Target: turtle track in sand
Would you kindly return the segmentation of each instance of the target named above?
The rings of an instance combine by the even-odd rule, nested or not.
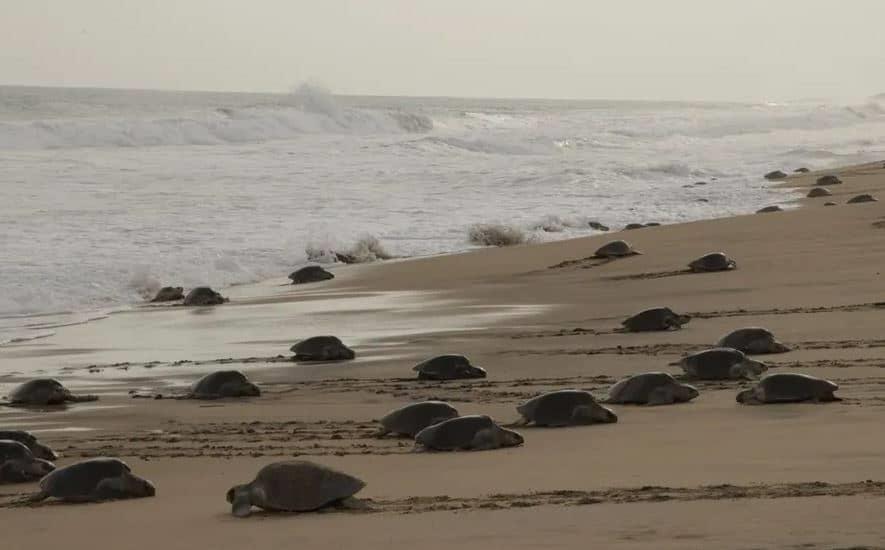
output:
[[[163,430],[144,431],[137,434],[105,432],[84,435],[81,439],[57,446],[57,451],[64,457],[87,458],[102,456],[137,457],[143,459],[186,458],[283,457],[305,457],[331,455],[372,455],[400,454],[410,452],[413,446],[412,440],[392,437],[375,437],[380,425],[376,422],[354,421],[328,421],[306,422],[299,421],[271,422],[262,421],[186,424],[170,421]]]
[[[866,480],[858,482],[842,483],[830,483],[819,481],[775,484],[734,485],[726,484],[685,487],[650,486],[589,490],[554,490],[523,493],[509,493],[493,494],[474,497],[454,497],[446,495],[426,496],[416,496],[396,499],[358,498],[359,505],[321,510],[320,513],[357,513],[362,514],[377,513],[416,514],[445,511],[501,510],[549,506],[560,506],[567,507],[605,504],[657,503],[699,501],[863,496],[868,497],[885,497],[885,481]],[[20,498],[30,493],[0,493],[0,508],[9,508],[32,505],[22,503]],[[255,515],[268,515],[265,511]]]
[[[590,256],[584,258],[567,260],[561,262],[547,267],[547,269],[561,269],[570,268],[589,269],[603,266],[616,261],[630,258],[637,255],[635,254],[626,256],[609,258],[602,257]]]

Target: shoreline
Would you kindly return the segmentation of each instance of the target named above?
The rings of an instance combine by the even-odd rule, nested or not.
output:
[[[797,199],[802,207],[778,213],[737,216],[543,243],[348,267],[330,282],[292,288],[267,283],[235,287],[232,303],[210,309],[156,308],[69,328],[53,340],[0,348],[3,364],[82,365],[71,373],[77,386],[97,390],[102,400],[53,412],[0,410],[0,425],[30,428],[63,454],[60,465],[95,455],[119,456],[158,486],[156,498],[84,506],[9,507],[10,500],[33,490],[33,485],[4,486],[0,494],[2,513],[17,525],[10,547],[47,547],[58,535],[44,528],[48,522],[74,538],[101,529],[103,544],[136,548],[192,548],[194,539],[218,549],[293,543],[310,548],[345,544],[357,532],[364,547],[482,548],[548,545],[551,531],[569,546],[591,542],[603,548],[786,547],[883,546],[885,442],[872,436],[885,418],[882,389],[882,271],[885,265],[885,202],[845,205],[848,196],[868,192],[885,197],[885,166],[880,162],[838,169],[844,183],[832,190],[838,206],[823,208],[824,199]],[[803,372],[837,381],[842,403],[745,407],[734,402],[737,391],[750,386],[744,381],[698,382],[700,396],[689,404],[659,407],[617,406],[618,424],[549,430],[526,427],[524,447],[474,453],[412,454],[410,441],[371,438],[376,419],[404,402],[434,398],[449,400],[463,414],[487,414],[504,423],[515,419],[515,404],[550,389],[583,388],[601,396],[613,383],[631,373],[678,369],[666,365],[686,352],[706,348],[734,327],[764,325],[795,350],[764,358],[773,370]],[[299,456],[336,467],[365,479],[369,512],[232,519],[223,493],[231,484],[248,480],[263,464]],[[129,389],[167,393],[179,390],[211,364],[243,369],[262,389],[261,399],[206,401],[131,399]],[[303,335],[327,329],[356,344],[355,362],[302,366],[285,360],[289,345]],[[490,373],[485,380],[436,384],[416,382],[410,368],[422,358],[441,353],[464,353]],[[632,334],[614,331],[622,318],[658,304],[695,316],[681,331]],[[726,273],[686,274],[686,263],[715,249],[735,257],[739,268]],[[644,254],[601,264],[587,260],[601,243],[618,238],[626,238]],[[218,363],[144,366],[160,356]],[[814,173],[776,183],[802,189],[814,186]],[[103,358],[107,373],[91,373],[83,366]],[[148,524],[152,532],[133,541],[131,532]],[[111,367],[118,358],[133,364]],[[0,376],[0,391],[11,377]]]

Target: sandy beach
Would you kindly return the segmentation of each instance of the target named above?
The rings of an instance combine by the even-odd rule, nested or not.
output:
[[[100,400],[51,411],[0,408],[0,427],[29,429],[61,453],[60,466],[93,456],[118,456],[157,486],[157,497],[99,504],[15,506],[36,484],[0,487],[4,548],[90,547],[153,548],[435,548],[885,548],[885,438],[885,338],[881,329],[885,308],[885,202],[845,204],[861,192],[885,199],[885,167],[880,163],[791,177],[780,185],[797,189],[786,211],[640,229],[578,239],[346,267],[331,281],[295,287],[280,279],[225,289],[232,302],[215,308],[141,307],[90,323],[60,328],[51,337],[0,347],[0,395],[37,373],[55,376],[74,389],[100,395]],[[838,382],[841,403],[746,407],[734,400],[747,381],[699,382],[700,397],[687,404],[658,407],[616,406],[617,424],[557,429],[524,428],[525,446],[484,452],[413,453],[411,440],[373,438],[377,419],[398,405],[429,398],[447,399],[463,414],[487,413],[504,424],[516,420],[516,404],[549,389],[581,388],[602,396],[614,382],[630,374],[660,370],[680,374],[670,363],[686,353],[710,347],[727,331],[746,326],[765,326],[794,350],[763,358],[775,372],[801,372]],[[233,518],[224,496],[230,486],[250,480],[262,465],[296,456],[339,468],[366,481],[364,509],[292,516],[257,513],[249,519]],[[202,375],[220,367],[241,369],[263,389],[261,398],[211,401],[136,399],[129,394],[173,396]],[[463,353],[488,371],[488,379],[440,383],[414,381],[413,364],[440,353]],[[358,352],[355,362],[301,366],[289,360],[291,344],[315,334],[336,334]],[[614,331],[626,317],[652,306],[668,306],[693,318],[681,331],[629,334]],[[710,251],[724,251],[739,263],[733,272],[694,274],[684,271],[688,262]],[[617,238],[626,239],[643,254],[604,263],[589,258],[600,245]],[[842,178],[830,197],[802,198],[826,172]]]

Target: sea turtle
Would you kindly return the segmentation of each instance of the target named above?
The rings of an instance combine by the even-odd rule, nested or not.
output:
[[[680,328],[691,320],[691,316],[677,314],[667,307],[657,307],[644,310],[623,321],[622,324],[625,330],[629,332],[639,332],[654,331],[675,330]]]
[[[589,392],[580,390],[559,390],[546,393],[533,398],[516,407],[517,412],[523,417],[519,423],[526,424],[532,423],[537,426],[557,427],[601,423],[615,423],[618,419],[616,414],[610,409],[599,404]]]
[[[85,402],[99,400],[96,395],[74,395],[58,381],[54,379],[41,378],[28,381],[13,389],[9,396],[9,402],[14,405],[31,405],[35,406],[58,405],[70,402]]]
[[[317,336],[308,338],[297,343],[290,348],[294,355],[295,361],[328,361],[351,360],[355,358],[355,352],[351,349],[343,344],[338,337],[325,335],[327,336]]]
[[[168,286],[160,289],[151,301],[152,302],[161,302],[182,300],[184,298],[183,287],[168,287]]]
[[[416,449],[445,451],[462,450],[487,450],[521,445],[524,441],[523,437],[517,432],[500,427],[489,416],[481,415],[471,415],[453,418],[427,427],[419,432],[415,437]]]
[[[736,262],[725,254],[721,252],[713,252],[705,255],[691,262],[689,265],[690,270],[694,272],[708,272],[732,270],[736,268]]]
[[[38,480],[55,469],[55,465],[46,460],[35,457],[29,448],[21,442],[7,439],[0,439],[0,483],[18,483]]]
[[[645,224],[644,223],[644,227],[657,227],[661,226],[661,223],[657,222],[649,222]]]
[[[607,232],[611,229],[607,226],[597,221],[589,221],[588,224],[589,227],[595,230]]]
[[[791,373],[775,373],[762,378],[753,388],[739,392],[736,397],[736,401],[743,404],[757,404],[784,403],[808,401],[822,402],[841,401],[834,393],[838,389],[838,385],[830,381],[803,374]]]
[[[771,181],[780,180],[784,179],[788,177],[788,175],[782,171],[776,170],[765,174],[764,178]]]
[[[769,368],[763,363],[749,358],[741,351],[730,348],[715,348],[688,355],[670,365],[682,367],[688,377],[703,380],[719,380],[744,378],[749,379],[754,379]]]
[[[834,202],[826,202],[825,204],[824,202],[824,206],[835,206],[838,204]]]
[[[816,198],[820,197],[831,196],[833,193],[824,187],[815,187],[810,190],[807,195],[807,198]]]
[[[184,305],[189,306],[206,306],[223,304],[229,300],[209,287],[196,287],[190,291],[184,299]]]
[[[0,440],[10,440],[17,441],[25,445],[32,453],[37,458],[52,461],[57,459],[58,455],[49,447],[39,442],[33,434],[27,431],[21,430],[0,430]]]
[[[30,500],[36,502],[52,497],[69,502],[90,502],[155,496],[156,490],[152,483],[132,473],[130,467],[124,462],[116,458],[101,457],[85,460],[56,470],[40,481],[40,492],[32,496]]]
[[[846,204],[852,204],[872,202],[877,202],[878,200],[870,194],[860,194],[848,200]]]
[[[842,180],[836,175],[826,175],[819,177],[816,181],[816,185],[821,186],[826,186],[842,184]]]
[[[434,357],[420,363],[413,367],[413,371],[418,372],[418,379],[423,380],[448,380],[482,378],[487,376],[485,369],[472,365],[468,358],[462,355],[447,354]]]
[[[232,504],[232,514],[238,517],[250,516],[253,505],[268,511],[293,512],[303,512],[314,511],[350,498],[366,486],[362,480],[326,466],[303,460],[292,460],[268,464],[260,469],[254,480],[249,483],[235,486],[229,489],[225,499]]]
[[[624,230],[633,230],[643,228],[646,226],[644,224],[640,223],[632,222],[634,223],[629,223],[625,225]]]
[[[806,167],[800,167],[793,171],[796,173],[809,173],[810,171],[811,170]]]
[[[668,373],[660,372],[651,372],[631,376],[616,383],[609,391],[609,398],[604,402],[615,404],[634,404],[661,405],[682,402],[687,402],[699,396],[698,390],[693,386],[680,383]]]
[[[768,206],[758,210],[757,211],[756,213],[765,213],[780,212],[784,210],[779,206],[775,205],[774,205],[772,206]]]
[[[203,377],[192,385],[188,397],[194,399],[215,399],[229,397],[255,397],[260,396],[260,390],[255,384],[251,383],[242,372],[234,370],[213,372]]]
[[[392,433],[397,435],[413,437],[420,431],[429,426],[459,416],[458,410],[446,402],[432,400],[406,405],[396,409],[384,416],[380,421],[382,426],[377,435],[382,436]]]
[[[629,243],[623,240],[616,240],[608,243],[597,249],[593,256],[595,258],[617,258],[640,254],[641,253],[633,249]]]
[[[782,353],[790,351],[790,348],[776,340],[774,336],[769,330],[759,327],[748,327],[735,330],[724,336],[717,343],[717,347],[732,348],[748,354],[761,354]]]
[[[334,278],[334,274],[317,265],[309,265],[301,268],[295,271],[287,277],[292,280],[292,284],[303,284],[322,281],[329,280]]]

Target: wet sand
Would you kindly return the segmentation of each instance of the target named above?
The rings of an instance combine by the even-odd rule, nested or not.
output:
[[[881,272],[885,266],[885,205],[844,203],[859,192],[885,196],[885,169],[878,163],[835,171],[846,183],[830,188],[834,196],[798,200],[801,209],[622,232],[582,239],[340,269],[334,281],[300,287],[282,286],[285,279],[231,289],[232,303],[215,308],[150,307],[59,330],[51,337],[0,348],[0,394],[33,371],[57,375],[72,386],[101,395],[101,400],[51,412],[0,408],[0,425],[31,429],[62,453],[61,465],[89,456],[120,456],[159,487],[156,498],[91,505],[12,506],[15,499],[34,490],[34,485],[0,486],[0,515],[16,529],[3,535],[7,548],[43,548],[63,541],[76,547],[175,548],[252,546],[482,548],[592,547],[611,548],[795,548],[885,547],[885,441],[880,436],[885,415],[885,294]],[[740,406],[733,398],[748,382],[701,382],[699,398],[688,404],[653,408],[617,406],[618,424],[549,430],[526,428],[524,447],[477,453],[413,454],[410,440],[374,439],[375,419],[407,401],[429,398],[447,399],[463,413],[487,413],[504,423],[516,419],[515,404],[548,389],[585,388],[599,395],[625,374],[654,370],[679,371],[667,364],[689,351],[704,349],[733,328],[766,325],[796,351],[763,357],[775,371],[802,372],[835,380],[845,401],[823,405]],[[310,458],[364,478],[366,509],[299,516],[232,518],[223,495],[231,485],[249,480],[262,464],[293,457]],[[244,369],[265,393],[260,399],[204,402],[129,398],[129,390],[174,396],[203,373],[220,367]],[[428,355],[463,352],[490,372],[487,380],[434,383],[414,381],[411,366]],[[326,365],[299,365],[288,360],[288,347],[300,338],[332,331],[357,348],[357,361]],[[662,304],[695,317],[682,331],[630,334],[615,331],[621,320],[642,309]],[[690,259],[720,249],[738,260],[735,272],[685,274]],[[643,255],[607,262],[587,259],[599,245],[614,238],[627,238]],[[806,194],[819,173],[785,181]]]

